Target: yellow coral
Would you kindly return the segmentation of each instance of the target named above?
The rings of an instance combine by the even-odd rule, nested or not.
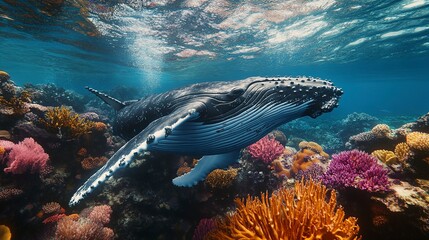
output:
[[[394,150],[395,154],[398,158],[401,161],[405,161],[410,157],[412,153],[410,148],[407,143],[404,142],[402,143],[397,144]]]
[[[4,98],[6,97],[0,96],[0,109],[1,107],[3,113],[9,115],[22,115],[29,111],[29,110],[26,104],[31,102],[31,97],[30,93],[26,91],[22,91],[19,97],[12,97],[9,99]]]
[[[429,151],[429,134],[420,132],[412,132],[406,135],[406,142],[409,146],[410,148],[414,150],[425,151]]]
[[[237,177],[238,169],[235,169],[231,168],[227,170],[220,169],[216,169],[209,173],[205,180],[205,184],[212,188],[217,189],[223,189],[228,187],[232,185],[233,180]]]
[[[385,138],[383,137],[391,138],[392,136],[392,130],[390,128],[387,124],[378,124],[372,128],[371,132],[378,138]]]
[[[40,121],[45,125],[45,127],[52,132],[60,134],[66,137],[77,137],[84,134],[91,132],[91,129],[95,126],[94,122],[81,118],[78,114],[73,112],[69,109],[63,106],[61,107],[56,107],[48,110],[45,115],[45,118]]]
[[[4,71],[0,71],[0,82],[8,81],[10,79],[10,75],[6,72]]]
[[[317,153],[323,157],[325,158],[329,158],[329,154],[328,154],[322,150],[324,149],[318,144],[314,142],[311,142],[303,141],[299,143],[299,148],[302,149],[309,149]]]
[[[0,225],[0,240],[10,240],[12,236],[10,229],[5,225]]]
[[[343,209],[337,207],[335,191],[331,191],[330,197],[326,201],[328,191],[326,187],[320,184],[312,181],[295,183],[295,189],[281,189],[268,198],[268,193],[262,193],[260,199],[248,196],[246,200],[236,199],[237,209],[235,213],[226,217],[218,223],[218,228],[209,233],[207,239],[307,239],[341,239],[345,240],[358,239],[357,235],[359,230],[357,223],[357,219],[353,217],[345,218],[345,213]]]
[[[376,158],[385,163],[388,165],[394,164],[399,162],[399,160],[397,156],[396,156],[394,152],[386,150],[374,150],[371,155],[375,156]]]

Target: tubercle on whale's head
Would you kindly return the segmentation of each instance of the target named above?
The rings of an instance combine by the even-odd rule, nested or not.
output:
[[[304,114],[313,118],[317,117],[324,113],[329,112],[338,106],[338,102],[344,90],[333,85],[331,81],[310,77],[281,77],[271,78],[255,77],[244,80],[248,82],[247,89],[253,89],[262,93],[262,91],[265,98],[269,98],[273,101],[280,102],[289,102],[299,104],[308,102],[310,103],[308,108]]]

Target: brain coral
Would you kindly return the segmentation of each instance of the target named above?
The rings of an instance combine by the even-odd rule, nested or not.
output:
[[[406,142],[410,147],[412,149],[422,151],[429,151],[429,134],[420,132],[412,132],[406,135]]]
[[[216,169],[209,173],[205,180],[205,184],[212,188],[221,189],[225,188],[230,186],[235,178],[236,178],[238,171],[238,169],[235,169],[231,168],[227,170],[220,169]]]
[[[327,188],[319,183],[310,181],[296,183],[294,189],[281,189],[269,198],[268,193],[262,193],[260,198],[256,198],[248,196],[246,200],[236,199],[237,208],[236,212],[218,223],[218,227],[209,233],[206,239],[318,239],[358,239],[357,235],[359,230],[356,218],[352,217],[345,218],[345,211],[337,206],[335,191],[331,191],[330,197],[327,197],[328,192]]]

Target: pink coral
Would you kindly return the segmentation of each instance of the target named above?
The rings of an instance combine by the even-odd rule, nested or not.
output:
[[[260,160],[268,164],[270,163],[283,153],[284,147],[276,140],[267,136],[265,136],[257,142],[253,144],[248,147],[248,151],[250,154],[252,158]]]
[[[112,210],[110,206],[108,205],[102,205],[98,206],[94,206],[88,217],[88,219],[90,219],[95,222],[103,224],[103,225],[109,223],[110,221],[110,216],[112,212]]]
[[[32,172],[30,173],[40,172],[47,168],[47,162],[49,158],[49,155],[45,153],[43,148],[39,144],[35,142],[33,138],[26,138],[22,141],[17,144],[7,141],[0,141],[0,146],[2,146],[6,149],[6,153],[2,155],[0,159],[2,162],[6,162],[7,168],[4,169],[4,172],[16,174],[22,174],[28,171]]]

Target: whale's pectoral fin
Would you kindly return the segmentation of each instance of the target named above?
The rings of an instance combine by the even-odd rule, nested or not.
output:
[[[160,118],[151,123],[137,135],[130,140],[113,155],[104,166],[89,178],[77,191],[72,197],[69,203],[70,206],[74,205],[84,198],[98,186],[112,176],[115,171],[126,166],[146,151],[150,145],[156,143],[161,139],[167,138],[170,133],[184,122],[195,119],[199,117],[199,112],[194,108],[187,108],[188,110],[182,108],[170,114]]]
[[[190,172],[183,175],[175,178],[172,180],[173,184],[177,186],[188,187],[195,185],[200,181],[205,179],[208,174],[215,169],[225,168],[238,161],[240,151],[236,151],[217,155],[208,155],[201,158],[196,165]]]

